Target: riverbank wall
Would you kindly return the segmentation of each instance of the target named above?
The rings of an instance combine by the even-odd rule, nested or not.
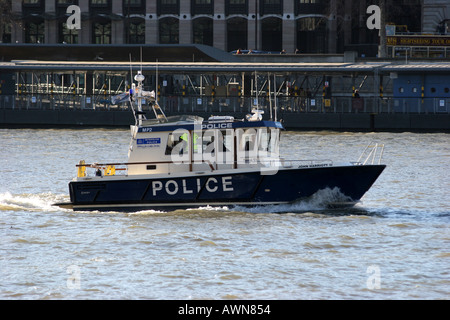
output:
[[[372,113],[294,113],[282,112],[277,115],[278,120],[281,120],[285,128],[289,130],[324,130],[347,131],[389,131],[434,132],[450,132],[450,114],[408,114],[382,113],[378,114]],[[132,113],[128,111],[106,110],[26,110],[0,109],[0,127],[77,127],[81,128],[88,127],[127,127],[135,122]],[[237,119],[243,119],[246,113],[239,112],[230,114]],[[203,112],[194,113],[207,119],[212,114]],[[166,113],[167,117],[178,113]]]

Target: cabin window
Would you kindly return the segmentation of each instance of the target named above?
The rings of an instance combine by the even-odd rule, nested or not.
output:
[[[181,155],[185,153],[187,153],[188,149],[189,134],[188,132],[184,132],[184,133],[180,131],[181,132],[175,132],[168,135],[167,145],[166,146],[165,155],[175,155],[173,154]]]
[[[262,128],[258,130],[258,151],[259,157],[269,156],[272,154],[278,154],[279,131],[273,128]]]
[[[168,138],[167,143],[165,151],[165,155],[171,155],[173,149],[175,145],[174,135],[171,132],[168,136]]]
[[[270,132],[267,131],[267,128],[263,128],[258,130],[259,137],[258,142],[259,140],[258,150],[260,151],[267,152],[269,148],[270,140]]]
[[[201,136],[194,131],[180,130],[176,129],[173,133],[169,133],[166,147],[165,151],[165,155],[189,155],[189,147],[193,145],[193,152],[194,154],[202,152],[202,141]]]
[[[224,140],[224,152],[232,152],[234,149],[234,134],[233,136],[234,131],[232,130],[227,130],[222,132]]]
[[[254,129],[248,129],[244,131],[241,142],[243,142],[243,150],[246,151],[251,151],[255,149],[256,143],[256,139],[257,131]]]
[[[257,155],[257,149],[254,147],[257,147],[256,143],[257,135],[257,130],[253,128],[248,129],[240,129],[236,130],[236,135],[238,143],[238,151],[237,155],[238,161],[243,160],[247,161],[249,159],[256,159]]]
[[[222,152],[231,152],[233,149],[233,130],[213,131],[206,130],[203,134],[203,136],[201,139],[197,139],[200,147],[196,150],[193,151],[196,153],[200,153],[215,154],[216,149]],[[217,144],[214,143],[217,139]]]
[[[202,141],[201,140],[202,145],[201,150],[197,151],[204,154],[213,155],[214,155],[215,151],[215,143],[214,145],[215,138],[214,131],[210,130],[206,130],[203,134]]]

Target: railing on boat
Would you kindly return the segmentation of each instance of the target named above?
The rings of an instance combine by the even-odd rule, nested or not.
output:
[[[361,154],[358,160],[355,164],[359,165],[374,164],[381,164],[382,157],[384,152],[384,144],[375,143],[371,142],[372,143],[369,143]],[[360,161],[365,158],[366,159],[362,162]]]
[[[171,164],[175,165],[182,164],[190,164],[190,171],[192,171],[192,163],[175,163],[171,161],[157,162],[130,162],[122,163],[124,162],[110,163],[96,163],[88,164],[82,159],[76,166],[78,169],[78,177],[86,177],[86,168],[92,168],[96,170],[96,175],[101,176],[112,176],[116,175],[116,171],[128,171],[128,166],[137,165],[155,166],[163,164]],[[223,163],[226,164],[232,164],[235,168],[239,165],[250,165],[259,164],[263,168],[304,168],[325,167],[332,166],[333,162],[330,160],[287,160],[279,158],[281,159],[260,160],[256,159],[243,159],[243,161],[235,161],[232,163]],[[217,170],[217,162],[215,165],[207,160],[194,164],[207,163],[211,171],[211,172]]]

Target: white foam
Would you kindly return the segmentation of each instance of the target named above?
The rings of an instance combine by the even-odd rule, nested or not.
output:
[[[51,205],[54,203],[62,200],[64,196],[56,195],[51,193],[33,194],[26,194],[14,195],[9,192],[0,193],[0,210],[12,210],[16,211],[20,210],[29,211],[59,211],[62,209]]]
[[[254,208],[243,208],[239,206],[235,207],[234,206],[234,210],[245,211],[243,212],[266,213],[274,213],[297,212],[303,212],[324,210],[329,209],[329,206],[338,203],[347,202],[351,202],[351,199],[343,194],[342,193],[339,188],[336,187],[332,189],[328,188],[322,189],[318,191],[310,197],[303,199],[301,199],[289,204],[271,205],[252,207]]]

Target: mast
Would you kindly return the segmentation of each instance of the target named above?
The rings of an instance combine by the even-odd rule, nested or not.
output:
[[[142,125],[142,122],[144,113],[142,109],[142,99],[144,99],[142,95],[143,82],[146,76],[142,75],[141,71],[138,71],[134,78],[137,82],[138,84],[135,90],[135,94],[137,101],[137,113],[136,111],[137,117],[138,125]]]
[[[159,122],[166,122],[168,121],[166,116],[162,109],[159,105],[158,100],[158,89],[159,84],[158,65],[158,60],[156,60],[156,85],[155,102],[152,106],[152,108],[156,117]],[[161,113],[159,114],[158,115],[158,110]]]

